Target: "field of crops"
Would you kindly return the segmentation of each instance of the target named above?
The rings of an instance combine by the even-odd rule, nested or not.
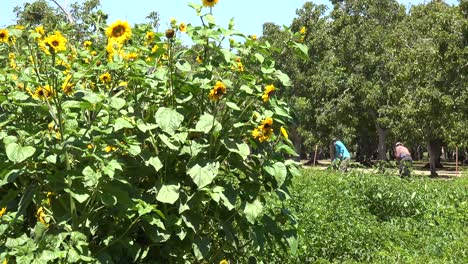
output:
[[[449,180],[430,180],[426,178],[416,178],[405,180],[392,176],[375,175],[358,172],[344,175],[331,172],[309,169],[304,171],[302,177],[296,177],[291,192],[293,198],[288,205],[296,216],[298,232],[298,247],[296,256],[286,254],[281,249],[266,251],[272,253],[264,258],[264,263],[309,263],[318,261],[320,263],[334,262],[341,263],[345,262],[408,263],[466,263],[468,256],[468,247],[466,243],[468,239],[468,179],[464,178]]]

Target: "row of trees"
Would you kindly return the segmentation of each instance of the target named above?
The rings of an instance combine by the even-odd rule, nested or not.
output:
[[[271,23],[265,23],[263,40],[274,44],[275,55],[280,68],[289,74],[294,83],[294,88],[286,92],[297,113],[297,127],[296,146],[311,150],[315,144],[327,146],[332,137],[342,137],[356,151],[358,160],[367,161],[377,151],[379,160],[387,160],[387,148],[397,141],[402,141],[411,146],[426,145],[429,153],[431,174],[435,175],[435,169],[442,145],[453,147],[466,147],[468,142],[468,46],[468,1],[461,0],[459,5],[451,6],[441,1],[432,1],[426,4],[414,5],[408,10],[395,0],[332,0],[332,9],[327,14],[327,6],[307,2],[297,12],[297,17],[292,21],[291,30],[303,34],[303,43],[308,46],[309,60],[299,60],[290,52],[284,52],[282,39],[286,36],[287,29]]]

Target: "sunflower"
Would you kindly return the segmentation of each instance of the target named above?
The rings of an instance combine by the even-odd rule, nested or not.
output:
[[[106,49],[108,56],[108,60],[111,61],[112,61],[115,54],[121,54],[121,52],[122,44],[120,43],[115,39],[109,39],[107,44]]]
[[[155,33],[151,31],[147,31],[149,32],[146,32],[146,38],[147,44],[149,44],[153,42],[155,38]]]
[[[51,49],[52,50],[56,53],[57,52],[64,51],[66,50],[66,46],[67,40],[59,31],[57,31],[52,35],[51,35],[44,39],[42,47],[47,54],[50,54]]]
[[[226,87],[221,81],[217,81],[217,82],[213,88],[210,92],[209,94],[209,98],[212,100],[219,100],[220,97],[226,93]]]
[[[179,26],[179,31],[182,32],[186,32],[187,30],[187,25],[185,23],[181,22]]]
[[[1,42],[6,43],[8,43],[8,37],[9,33],[7,29],[0,29],[0,44]]]
[[[117,42],[122,43],[128,40],[131,36],[131,28],[128,22],[129,21],[124,21],[118,20],[112,24],[107,28],[106,33],[107,36],[112,39],[115,39]]]
[[[257,39],[257,35],[253,34],[255,35],[251,35],[250,38],[254,41],[258,40]]]
[[[220,261],[219,264],[229,264],[229,262],[225,259],[224,259]]]
[[[273,119],[271,117],[267,117],[269,118],[263,119],[261,124],[252,131],[252,136],[255,138],[259,138],[257,139],[261,142],[269,140],[273,133],[273,129],[272,127],[273,123]]]
[[[92,44],[92,42],[88,40],[83,43],[83,44],[85,48],[90,48]]]
[[[237,62],[237,69],[239,72],[243,72],[244,71],[244,67],[242,63],[243,62],[238,61],[240,62]]]
[[[275,87],[272,85],[267,85],[265,88],[265,90],[262,96],[263,101],[266,102],[268,101],[272,93],[273,91],[274,93]]]
[[[203,4],[203,6],[208,7],[212,7],[217,4],[219,0],[202,0]]]
[[[281,133],[285,139],[288,139],[288,135],[287,130],[283,127],[280,128]]]
[[[202,58],[199,54],[196,58],[196,60],[200,65],[203,61]]]
[[[0,211],[0,217],[2,217],[6,212],[6,208],[1,208]]]
[[[43,26],[41,25],[42,26],[38,26],[35,28],[35,32],[39,34],[40,36],[41,34],[41,37],[45,35],[45,31]]]
[[[36,214],[38,220],[45,225],[48,225],[45,218],[46,216],[42,207],[39,207]]]
[[[39,87],[36,89],[34,95],[33,93],[33,98],[36,99],[43,100],[54,97],[53,96],[53,89],[48,85],[43,86],[45,87]]]
[[[74,90],[73,89],[74,85],[71,81],[72,76],[68,74],[64,81],[62,85],[62,90],[66,95],[70,95],[74,94]]]
[[[176,32],[172,29],[168,29],[165,31],[165,35],[168,39],[172,39],[174,37],[175,33]]]
[[[117,147],[113,146],[109,146],[109,145],[105,147],[104,150],[104,151],[108,153],[113,151],[117,150]]]
[[[111,81],[112,78],[109,72],[105,72],[107,73],[102,74],[99,78],[101,82],[106,83],[112,82]]]
[[[125,59],[131,61],[137,60],[136,59],[138,56],[138,54],[134,52],[130,52],[130,53],[125,54]]]
[[[304,25],[300,30],[300,34],[304,35],[306,32],[306,28]]]

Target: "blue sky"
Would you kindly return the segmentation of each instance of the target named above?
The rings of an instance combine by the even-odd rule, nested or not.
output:
[[[235,17],[235,28],[248,35],[253,34],[261,35],[263,22],[272,22],[279,25],[290,25],[293,19],[296,15],[295,11],[303,5],[308,0],[219,0],[219,2],[213,9],[213,13],[216,19],[217,23],[226,28],[228,23],[231,18]],[[179,22],[191,23],[196,25],[200,24],[200,20],[196,15],[194,10],[188,6],[188,2],[201,3],[202,0],[101,0],[102,10],[109,15],[108,23],[111,23],[117,19],[128,20],[131,24],[145,22],[145,18],[150,11],[157,11],[161,18],[159,30],[165,30],[171,18],[175,18]],[[0,9],[0,28],[14,23],[15,16],[12,11],[15,6],[21,6],[26,2],[32,2],[23,0],[1,0],[1,2],[5,2]],[[430,1],[428,0],[399,0],[399,2],[407,6]],[[63,4],[75,2],[83,2],[80,0],[58,0],[59,3]],[[314,0],[313,3],[329,5],[330,1],[326,0]],[[445,0],[450,4],[457,4],[459,0]]]

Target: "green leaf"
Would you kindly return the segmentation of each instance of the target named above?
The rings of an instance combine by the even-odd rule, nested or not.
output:
[[[125,106],[126,102],[124,99],[116,97],[112,97],[110,101],[110,103],[109,105],[113,108],[117,110],[118,110]]]
[[[19,176],[24,172],[16,169],[11,170],[5,169],[0,171],[0,179],[1,177],[0,183],[0,187],[8,183],[14,182],[18,176]]]
[[[229,63],[230,62],[233,55],[232,52],[227,49],[222,49],[219,51],[223,54],[225,61]]]
[[[147,161],[144,163],[148,166],[149,165],[153,166],[157,173],[163,166],[163,165],[158,157],[152,157]]]
[[[181,71],[187,72],[191,71],[191,67],[190,63],[184,60],[183,60],[176,62],[176,67]]]
[[[254,55],[260,63],[261,65],[264,61],[264,58],[261,54],[257,53],[254,54],[256,55]]]
[[[228,187],[228,189],[226,189],[219,193],[219,194],[224,206],[229,210],[231,210],[235,208],[236,200],[236,195],[233,189]]]
[[[287,75],[281,71],[280,70],[276,70],[274,74],[275,77],[279,79],[284,86],[291,86],[292,84],[292,83],[288,75]]]
[[[275,178],[279,188],[280,187],[283,185],[287,175],[287,169],[284,163],[280,162],[276,162],[271,166],[266,166],[264,167],[265,171],[266,171]]]
[[[20,91],[13,91],[9,93],[9,97],[16,101],[25,101],[29,99],[30,97],[29,95],[24,92]]]
[[[114,127],[115,131],[117,131],[123,128],[132,128],[134,127],[130,121],[129,122],[126,118],[118,117],[114,122]]]
[[[290,146],[283,143],[278,143],[276,147],[275,148],[276,151],[279,152],[283,151],[285,153],[294,156],[299,156],[295,150],[294,148],[290,147]]]
[[[240,111],[241,109],[237,106],[238,105],[232,102],[226,102],[226,105],[230,108],[234,110]]]
[[[194,182],[198,187],[198,189],[200,189],[210,184],[217,175],[218,174],[219,164],[218,162],[214,163],[209,163],[203,167],[197,164],[193,167],[189,169],[187,173],[190,175]]]
[[[221,124],[213,118],[215,117],[210,114],[208,114],[206,113],[201,116],[199,121],[197,123],[195,129],[200,132],[209,133],[210,131],[215,132],[220,131],[222,128]]]
[[[23,147],[16,143],[13,143],[6,145],[6,153],[9,160],[16,163],[22,162],[30,157],[34,154],[36,149],[35,148],[31,146],[27,146]]]
[[[163,203],[174,204],[179,198],[179,194],[180,184],[176,185],[163,185],[159,191],[156,198],[159,201]]]
[[[294,42],[295,50],[296,54],[300,56],[299,57],[305,60],[309,59],[308,51],[308,47],[305,44]]]
[[[174,150],[178,150],[180,148],[177,146],[172,142],[171,141],[168,136],[167,136],[163,134],[158,134],[158,136],[165,145],[170,149]]]
[[[255,200],[251,203],[247,202],[245,203],[244,212],[248,221],[253,224],[255,224],[256,219],[261,213],[263,209],[263,205],[262,204],[259,200]]]
[[[211,242],[209,238],[207,237],[205,237],[201,238],[197,237],[192,245],[194,253],[195,256],[197,260],[206,259],[209,257],[209,254],[211,246]]]
[[[225,139],[221,141],[229,151],[232,152],[239,154],[243,159],[244,161],[250,154],[250,149],[248,145],[246,143],[242,142],[236,142],[232,139]]]
[[[89,197],[89,194],[83,193],[85,194],[79,194],[74,192],[68,188],[65,188],[64,191],[68,193],[76,200],[80,203],[82,203],[86,201]]]
[[[92,104],[96,104],[103,101],[105,99],[103,95],[91,93],[84,96],[83,99],[84,100]]]
[[[214,16],[210,14],[206,14],[208,15],[204,15],[206,16],[204,17],[209,24],[214,25],[216,24]]]
[[[96,172],[89,166],[88,166],[83,169],[82,173],[84,177],[84,179],[83,183],[85,187],[93,187],[97,185],[101,176],[101,174],[100,172]]]
[[[298,243],[297,234],[296,230],[288,230],[284,232],[284,234],[285,238],[291,250],[291,254],[294,255],[296,255],[298,247]]]
[[[127,149],[128,153],[133,156],[136,156],[140,154],[141,152],[141,147],[139,145],[131,144]]]
[[[173,109],[162,107],[160,108],[159,108],[155,115],[156,122],[161,129],[165,132],[171,135],[175,133],[176,131],[180,126],[184,119],[184,116]]]
[[[103,173],[107,175],[112,178],[113,178],[116,170],[124,171],[120,163],[116,160],[110,160],[112,161],[108,161],[104,167],[102,169]]]
[[[137,127],[140,131],[145,132],[149,130],[151,130],[157,128],[157,125],[155,124],[148,124],[143,121],[144,120],[138,119],[136,123],[137,125]]]

